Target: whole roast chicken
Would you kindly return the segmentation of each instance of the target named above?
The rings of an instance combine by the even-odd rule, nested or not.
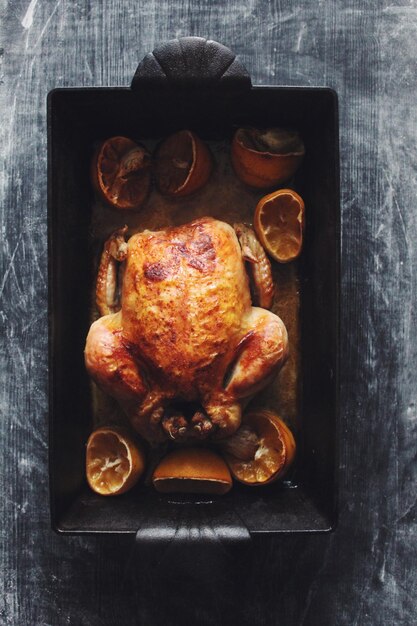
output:
[[[118,400],[134,428],[152,444],[171,439],[179,441],[209,438],[224,438],[234,433],[240,425],[242,409],[251,398],[271,381],[285,361],[288,351],[287,332],[282,320],[266,308],[271,306],[274,289],[269,261],[251,229],[242,224],[233,226],[207,216],[184,225],[154,232],[147,230],[135,234],[125,241],[126,227],[111,235],[104,247],[97,279],[97,305],[102,316],[92,324],[86,341],[85,362],[90,375],[103,390]]]

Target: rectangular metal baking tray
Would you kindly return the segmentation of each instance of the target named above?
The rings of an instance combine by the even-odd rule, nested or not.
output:
[[[48,183],[50,399],[50,494],[52,527],[61,533],[131,533],[161,540],[176,533],[179,527],[197,528],[202,539],[206,528],[227,539],[246,538],[255,533],[318,532],[333,530],[337,520],[337,487],[339,391],[338,362],[339,357],[340,221],[337,95],[331,88],[252,86],[249,75],[230,50],[214,42],[194,37],[168,42],[146,57],[139,66],[130,88],[66,88],[53,90],[48,97]],[[103,498],[90,491],[85,480],[85,444],[93,425],[91,389],[82,354],[90,322],[89,314],[94,277],[91,226],[93,195],[89,176],[92,147],[101,139],[116,135],[156,139],[183,128],[193,129],[208,142],[230,141],[235,128],[247,125],[258,127],[278,126],[298,129],[306,145],[306,155],[296,187],[305,200],[307,226],[303,252],[298,264],[300,291],[301,399],[297,421],[297,456],[295,468],[288,481],[258,489],[235,487],[230,493],[217,499],[168,497],[142,486],[118,498]]]

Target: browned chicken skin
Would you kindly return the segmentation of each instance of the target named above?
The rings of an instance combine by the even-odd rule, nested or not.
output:
[[[192,438],[227,437],[240,426],[242,405],[270,381],[285,361],[288,349],[287,331],[281,319],[266,309],[252,306],[248,279],[240,245],[233,228],[224,222],[206,217],[184,225],[155,232],[145,231],[132,236],[123,250],[124,270],[120,310],[102,317],[92,324],[87,339],[85,353],[86,366],[94,380],[108,393],[118,399],[135,429],[148,440],[155,443],[168,438],[183,440]],[[99,274],[98,305],[103,298],[99,294],[107,263],[111,269],[111,276],[115,274],[109,251],[111,247],[106,245]],[[265,289],[270,293],[272,281],[262,258]],[[121,230],[113,238],[120,237]],[[117,258],[117,249],[112,258]]]

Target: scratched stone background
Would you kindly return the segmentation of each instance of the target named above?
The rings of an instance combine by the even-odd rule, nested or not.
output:
[[[0,0],[0,171],[1,257],[0,270],[1,421],[0,572],[3,590],[0,599],[0,624],[18,626],[155,624],[376,626],[417,624],[416,587],[417,539],[416,533],[417,329],[416,285],[417,279],[417,127],[416,123],[417,7],[416,0],[298,0],[199,0]],[[126,575],[126,563],[131,551],[131,537],[61,538],[50,530],[48,502],[47,395],[46,116],[46,94],[56,86],[128,86],[140,59],[162,41],[189,34],[208,36],[233,48],[251,73],[253,84],[326,85],[338,90],[340,106],[342,217],[342,391],[340,475],[340,524],[335,534],[255,539],[252,553],[236,564],[240,572],[218,571],[208,585],[193,585],[186,573],[173,581],[153,579],[151,570],[138,578]],[[147,567],[138,560],[134,568]]]

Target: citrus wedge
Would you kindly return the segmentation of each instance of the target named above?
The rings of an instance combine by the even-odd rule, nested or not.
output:
[[[152,480],[156,490],[162,493],[176,493],[226,494],[231,488],[233,483],[230,472],[225,462],[219,455],[208,449],[194,447],[196,448],[180,448],[169,453],[160,463],[154,472]]]
[[[300,165],[305,153],[305,148],[302,140],[298,132],[279,128],[258,129],[249,127],[237,129],[232,141],[231,154],[233,167],[238,178],[247,185],[255,188],[266,189],[282,183],[291,177]]]
[[[143,450],[133,440],[129,434],[122,429],[114,427],[103,427],[94,431],[90,436],[87,443],[86,462],[86,472],[88,483],[92,490],[101,495],[119,495],[129,490],[137,483],[145,468],[145,459]]]
[[[205,143],[194,133],[188,130],[182,130],[170,136],[161,142],[155,153],[155,174],[156,184],[160,192],[164,195],[174,197],[182,197],[192,194],[205,185],[210,176],[212,168],[212,158],[209,150]]]
[[[296,446],[292,433],[283,421],[274,413],[265,410],[248,413],[244,418],[243,423],[237,433],[221,444],[225,459],[234,478],[245,485],[254,486],[265,485],[283,477],[294,459]]]
[[[300,255],[302,248],[305,217],[305,207],[303,199],[292,189],[281,189],[265,196],[258,202],[254,217],[254,229],[260,241],[270,256],[280,263],[286,263],[295,259]]]
[[[140,208],[146,199],[150,190],[151,180],[151,156],[144,147],[125,137],[118,136],[107,139],[99,146],[92,160],[91,172],[92,182],[98,194],[103,200],[114,208],[121,210],[134,210]]]

